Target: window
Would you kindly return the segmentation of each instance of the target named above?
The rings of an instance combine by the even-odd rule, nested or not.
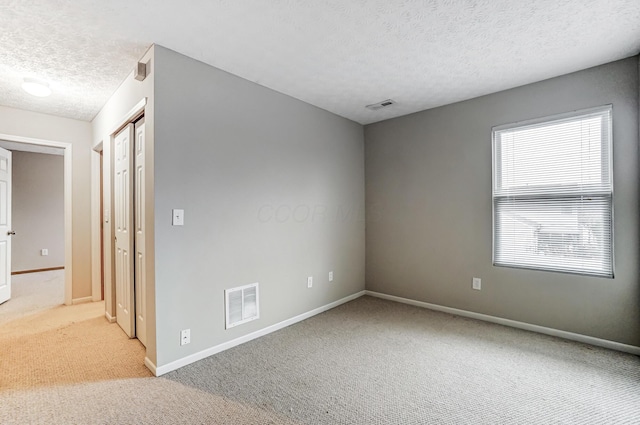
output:
[[[613,277],[612,208],[613,189],[612,176],[611,107],[607,106],[523,123],[494,127],[492,132],[493,144],[493,202],[494,232],[493,261],[495,265]]]

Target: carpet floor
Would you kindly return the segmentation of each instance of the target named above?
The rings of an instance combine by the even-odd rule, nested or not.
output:
[[[64,270],[54,270],[52,271],[20,274],[12,276],[12,296],[10,300],[0,304],[0,324],[12,321],[19,318],[64,304],[64,278],[65,274]]]
[[[368,297],[364,297],[311,319],[168,374],[165,378],[214,394],[255,406],[267,406],[299,423],[310,424],[415,424],[435,423],[458,424],[640,424],[640,359],[635,356],[556,338]]]
[[[117,325],[109,323],[104,316],[104,301],[70,306],[61,306],[0,325],[0,362],[2,369],[0,376],[0,398],[2,393],[9,390],[47,388],[77,383],[97,382],[115,379],[135,377],[148,377],[152,375],[143,364],[146,349],[135,339],[129,339]]]
[[[159,378],[150,378],[140,366],[144,355],[133,346],[139,342],[127,339],[117,326],[104,321],[100,325],[118,330],[88,351],[83,348],[85,321],[61,328],[70,334],[79,331],[77,338],[57,341],[89,354],[103,353],[89,369],[93,375],[83,378],[70,370],[87,361],[79,355],[64,354],[38,373],[10,372],[15,379],[0,381],[0,423],[155,424],[370,424],[640,424],[640,359],[636,356],[365,296],[310,319],[193,364]],[[3,356],[8,342],[0,332],[2,372],[20,367],[21,357],[38,348],[35,344],[17,349],[11,357]],[[117,359],[110,364],[124,364],[123,370],[100,371],[101,365],[112,357]],[[48,368],[73,377],[35,377]],[[123,337],[123,356],[111,344]],[[48,351],[50,342],[37,345]]]

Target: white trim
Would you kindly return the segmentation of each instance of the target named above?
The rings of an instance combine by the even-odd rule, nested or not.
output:
[[[102,269],[101,265],[102,261],[101,255],[101,234],[100,205],[101,201],[100,196],[100,181],[101,177],[100,170],[100,151],[91,150],[91,155],[91,246],[92,282],[92,291],[93,301],[98,301],[102,300],[102,293],[101,289],[102,277]],[[101,150],[102,143],[100,143],[100,150]]]
[[[76,298],[72,300],[72,304],[74,305],[92,302],[93,301],[93,297],[91,296],[86,297]]]
[[[161,376],[157,374],[157,368],[155,364],[147,357],[145,357],[144,362],[145,366],[156,376]]]
[[[55,141],[51,140],[41,139],[19,136],[10,135],[6,134],[0,134],[0,139],[8,141],[22,143],[26,144],[39,145],[66,149],[67,147],[71,146],[72,143]]]
[[[72,196],[73,178],[72,162],[73,163],[72,147],[69,143],[64,152],[64,222],[65,244],[65,305],[72,305],[73,291],[73,218],[72,212],[73,208]]]
[[[601,347],[636,355],[640,355],[640,347],[625,344],[617,342],[551,328],[483,314],[429,303],[409,299],[391,295],[366,290],[364,294],[374,297],[397,302],[455,315],[484,321],[543,334],[549,335]]]
[[[111,316],[108,311],[107,313],[105,310],[105,316],[108,322],[110,323],[114,323],[116,322],[116,318],[115,316]]]
[[[111,131],[106,134],[113,136],[117,133],[123,128],[130,123],[139,115],[140,115],[144,112],[147,102],[147,97],[144,97],[129,111],[121,118]]]
[[[307,319],[365,295],[366,291],[361,291],[336,301],[291,318],[259,330],[235,339],[209,348],[190,355],[161,366],[156,366],[147,358],[145,358],[145,364],[156,376],[160,376],[205,358],[266,335]]]
[[[0,134],[0,139],[20,143],[60,148],[64,148],[64,227],[65,247],[64,251],[65,257],[65,290],[64,299],[65,305],[72,305],[73,301],[72,297],[73,287],[73,262],[72,239],[73,235],[72,228],[72,207],[73,169],[72,171],[73,158],[72,143],[63,142],[4,134]]]
[[[606,104],[604,105],[583,109],[575,110],[563,113],[554,114],[516,122],[503,124],[492,127],[492,132],[507,130],[514,128],[525,128],[531,126],[535,126],[542,123],[550,122],[550,123],[559,121],[568,120],[579,116],[598,115],[604,112],[609,112],[610,116],[612,116],[613,104]]]

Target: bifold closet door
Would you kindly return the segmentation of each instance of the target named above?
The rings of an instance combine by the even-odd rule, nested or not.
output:
[[[146,268],[145,237],[146,233],[145,228],[145,215],[146,211],[145,202],[145,131],[144,117],[135,123],[135,154],[134,197],[135,201],[134,205],[135,247],[135,290],[136,336],[142,344],[146,346]]]
[[[135,299],[134,276],[134,235],[132,230],[134,226],[133,207],[134,178],[132,174],[133,170],[133,159],[134,125],[129,123],[114,139],[114,178],[113,185],[114,207],[115,247],[115,275],[116,297],[116,318],[119,325],[130,338],[135,337]]]

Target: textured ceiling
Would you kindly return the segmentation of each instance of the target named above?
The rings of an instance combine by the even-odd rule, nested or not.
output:
[[[635,55],[640,51],[640,0],[431,0],[191,0],[108,0],[0,0],[0,104],[90,121],[153,42],[363,124],[369,123],[506,89]],[[30,97],[19,86],[26,75],[50,80],[54,94],[46,99]],[[370,111],[363,106],[391,98],[398,103],[384,110]]]

